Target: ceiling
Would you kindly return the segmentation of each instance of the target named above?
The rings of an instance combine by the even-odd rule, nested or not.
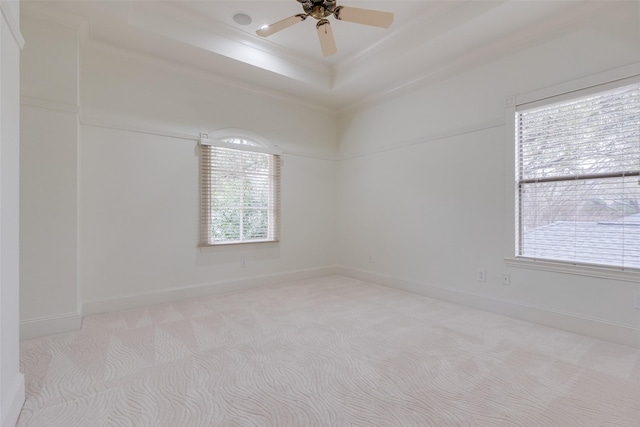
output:
[[[264,39],[254,33],[259,27],[302,12],[302,7],[296,0],[208,1],[177,0],[173,1],[27,1],[22,4],[23,13],[53,17],[76,17],[87,28],[85,43],[114,45],[183,64],[257,90],[274,93],[328,109],[343,109],[385,97],[420,84],[425,84],[477,64],[551,38],[573,27],[579,27],[606,17],[637,27],[640,19],[638,1],[615,2],[607,1],[528,1],[524,0],[394,1],[338,0],[338,5],[382,10],[394,13],[394,22],[389,30],[330,19],[339,53],[326,58],[322,56],[313,19],[309,19]],[[248,14],[253,21],[248,25],[237,24],[233,18],[236,13]]]

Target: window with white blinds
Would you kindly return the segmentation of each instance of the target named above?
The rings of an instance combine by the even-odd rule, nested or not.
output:
[[[200,195],[201,203],[200,226],[200,246],[279,241],[280,156],[246,138],[233,137],[218,141],[200,140]]]
[[[640,268],[640,84],[633,83],[572,98],[546,100],[543,105],[526,105],[516,108],[516,172],[517,184],[516,191],[517,255],[521,257],[626,268]]]

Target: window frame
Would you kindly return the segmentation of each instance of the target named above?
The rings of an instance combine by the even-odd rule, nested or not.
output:
[[[541,259],[519,256],[517,247],[518,241],[519,225],[516,218],[518,210],[518,200],[516,194],[518,187],[517,170],[518,154],[516,148],[516,136],[518,131],[515,120],[517,108],[526,105],[540,105],[570,99],[624,85],[640,82],[640,62],[630,65],[528,93],[520,94],[506,98],[504,103],[505,121],[505,217],[504,248],[504,261],[506,266],[511,267],[530,269],[634,282],[638,282],[640,278],[640,269],[627,267],[602,265],[569,261]]]
[[[200,211],[198,247],[203,248],[238,245],[245,245],[271,243],[277,243],[280,239],[280,199],[282,151],[276,147],[268,147],[265,139],[253,133],[236,129],[230,129],[206,134],[202,134],[198,142]],[[273,166],[275,183],[269,188],[270,198],[269,207],[269,229],[272,235],[265,239],[236,240],[216,241],[205,237],[211,228],[211,195],[204,195],[207,190],[203,185],[208,172],[204,170],[203,147],[217,147],[240,151],[271,155],[270,162],[274,162]],[[250,144],[242,144],[226,141],[229,139],[236,139],[250,142]]]

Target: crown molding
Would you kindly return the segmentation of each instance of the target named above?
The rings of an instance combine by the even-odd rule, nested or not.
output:
[[[220,75],[208,70],[170,60],[153,55],[132,50],[121,46],[117,46],[110,43],[89,38],[82,38],[81,43],[81,50],[93,50],[116,56],[134,63],[141,64],[191,78],[200,78],[214,83],[232,87],[262,96],[300,106],[316,111],[335,114],[336,110],[322,104],[310,102],[289,94],[245,81]]]
[[[549,17],[542,22],[535,20],[528,25],[519,27],[516,32],[508,32],[507,37],[503,35],[498,36],[489,42],[478,48],[472,47],[446,61],[439,61],[435,66],[421,70],[412,78],[395,85],[389,85],[387,89],[378,91],[353,102],[342,105],[338,109],[339,114],[362,111],[405,95],[428,87],[436,82],[449,78],[454,75],[503,57],[554,37],[560,33],[573,31],[580,28],[587,14],[595,14],[600,8],[607,7],[596,2],[585,2],[573,6],[569,6],[560,13],[555,14]]]
[[[168,3],[162,3],[159,5],[153,5],[155,9],[159,10],[174,19],[177,17],[182,20],[196,26],[205,31],[271,55],[275,55],[287,61],[307,68],[330,78],[333,78],[333,68],[329,65],[310,58],[302,57],[298,55],[291,54],[289,50],[283,48],[265,38],[259,37],[256,35],[248,34],[223,22],[204,16],[196,14],[190,10],[186,10],[178,7],[174,4]]]
[[[146,2],[134,2],[129,10],[128,25],[132,27],[145,31],[240,62],[325,90],[331,90],[332,76],[331,69],[327,66],[322,66],[282,52],[276,52],[267,48],[265,43],[260,43],[245,36],[241,37],[239,32],[231,31],[224,25],[190,13],[172,6],[154,2],[151,7]]]
[[[463,3],[459,2],[430,2],[425,5],[428,10],[416,16],[409,22],[389,34],[377,42],[354,55],[344,59],[334,65],[334,74],[338,75],[349,69],[364,65],[366,66],[368,62],[375,61],[375,57],[380,54],[386,49],[390,49],[397,48],[398,44],[402,43],[404,51],[408,40],[420,43],[424,42],[425,35],[424,30],[432,27],[432,21],[436,21],[445,14],[459,7]]]

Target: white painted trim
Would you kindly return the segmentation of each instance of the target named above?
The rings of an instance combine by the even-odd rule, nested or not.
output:
[[[504,230],[503,253],[505,257],[513,257],[516,252],[516,239],[517,233],[516,226],[516,173],[515,169],[516,155],[515,137],[516,133],[515,112],[516,114],[515,97],[510,97],[505,99],[504,120],[505,124],[504,129],[504,198],[505,202],[504,209]]]
[[[24,375],[18,372],[15,377],[12,385],[7,394],[6,398],[3,399],[3,403],[8,402],[10,403],[4,408],[5,410],[2,415],[1,427],[13,427],[15,426],[25,401],[25,382]]]
[[[78,31],[84,26],[89,24],[89,20],[81,16],[60,10],[53,5],[56,2],[42,1],[29,1],[22,0],[20,6],[21,20],[36,20],[48,22],[72,30]]]
[[[517,229],[518,225],[516,221],[516,184],[515,165],[517,161],[516,156],[516,133],[515,116],[518,106],[534,103],[556,97],[589,90],[595,87],[619,83],[624,84],[638,81],[640,74],[640,62],[638,62],[542,89],[505,98],[505,191],[505,225],[504,260],[506,265],[517,268],[524,268],[568,274],[640,283],[640,270],[631,268],[627,269],[549,260],[542,260],[530,258],[519,258],[513,257],[517,252],[516,243]]]
[[[135,133],[139,133],[183,140],[193,142],[198,142],[200,137],[195,135],[172,132],[164,130],[143,128],[108,121],[104,119],[92,117],[88,117],[84,114],[80,114],[79,119],[79,123],[82,125],[88,126]]]
[[[441,80],[445,80],[456,74],[484,64],[497,58],[502,58],[514,53],[526,46],[530,45],[532,39],[542,43],[558,31],[565,32],[571,29],[580,29],[585,12],[596,13],[598,8],[607,7],[594,2],[585,2],[576,8],[568,9],[563,12],[534,25],[526,25],[518,31],[503,37],[500,37],[485,45],[480,49],[469,49],[454,58],[437,64],[429,69],[425,69],[412,79],[395,86],[390,84],[368,95],[342,105],[338,109],[339,114],[349,112],[355,113],[366,110],[389,101],[426,88]]]
[[[183,287],[136,293],[111,297],[83,300],[83,315],[91,315],[135,308],[174,301],[248,289],[313,278],[336,274],[336,266],[326,266],[322,267],[265,275],[248,277],[240,279],[219,281],[194,285]]]
[[[568,93],[585,90],[593,87],[618,81],[634,78],[640,75],[640,63],[635,63],[625,66],[616,68],[592,75],[560,84],[515,96],[515,104],[518,106],[554,97]]]
[[[566,262],[545,260],[529,258],[518,258],[508,257],[504,259],[506,265],[512,267],[547,271],[581,276],[602,278],[621,281],[640,283],[640,269],[601,266]]]
[[[30,319],[20,321],[20,340],[27,340],[43,336],[70,332],[80,330],[82,317],[80,313],[66,313],[64,314],[56,315]]]
[[[5,20],[14,39],[20,50],[24,48],[25,41],[20,31],[19,23],[7,5],[5,1],[0,0],[0,9]]]
[[[336,114],[335,108],[330,108],[318,102],[307,101],[298,96],[291,95],[280,91],[255,84],[246,82],[217,74],[212,71],[187,65],[173,61],[138,52],[121,47],[117,47],[108,43],[95,40],[81,40],[81,45],[83,49],[92,49],[114,55],[118,55],[127,60],[136,62],[138,64],[147,65],[155,69],[159,69],[193,78],[200,78],[214,83],[236,88],[268,98],[286,102],[292,105],[302,106],[311,110]]]
[[[24,97],[24,96],[20,98],[20,102],[21,106],[28,106],[48,110],[52,110],[71,113],[78,114],[80,110],[78,106],[74,105],[68,104],[52,101],[36,98]]]
[[[111,122],[100,118],[90,117],[80,114],[79,121],[80,125],[103,128],[114,130],[152,135],[178,139],[196,143],[200,141],[200,136],[173,132],[157,129],[140,128],[124,124]],[[287,150],[279,150],[282,154],[331,161],[336,161],[335,156],[325,155],[313,153],[286,149]]]
[[[504,126],[504,121],[501,119],[496,119],[488,122],[450,130],[421,137],[398,142],[392,145],[382,147],[366,151],[338,156],[338,162],[377,154],[385,152],[397,150],[416,145],[424,144],[444,139],[482,131]]]
[[[154,12],[162,17],[169,18],[174,22],[178,21],[192,27],[199,28],[212,36],[236,43],[241,46],[247,46],[251,48],[280,58],[290,63],[290,68],[298,66],[308,69],[324,77],[329,81],[332,76],[332,69],[330,65],[321,61],[296,55],[289,50],[269,40],[241,30],[230,25],[225,22],[216,20],[209,17],[169,3],[154,4]],[[138,11],[132,9],[133,18],[129,17],[129,23],[136,21],[135,15]],[[213,50],[216,54],[225,55],[225,53]],[[148,15],[148,10],[142,10],[141,13]]]
[[[239,137],[252,140],[257,143],[262,147],[278,149],[279,147],[273,144],[265,137],[259,133],[241,128],[223,128],[209,131],[204,138],[214,140],[221,140],[227,138],[234,138]]]
[[[236,144],[222,140],[211,139],[203,138],[199,138],[199,144],[202,145],[211,146],[243,151],[263,153],[277,155],[282,155],[282,150],[276,149],[266,146],[261,145],[261,146],[248,145]]]
[[[479,309],[534,323],[625,345],[640,348],[640,328],[632,326],[565,312],[561,312],[545,308],[509,300],[418,283],[345,266],[339,266],[337,269],[338,273],[352,278],[417,294]]]
[[[381,39],[342,59],[334,64],[335,75],[353,68],[370,66],[372,62],[376,62],[376,56],[383,54],[385,50],[393,47],[409,39],[415,38],[416,33],[422,33],[425,25],[429,25],[434,14],[440,15],[457,7],[456,2],[430,2],[425,4],[423,12],[415,15],[407,22],[400,26],[395,23],[393,25],[393,31],[387,32]]]

